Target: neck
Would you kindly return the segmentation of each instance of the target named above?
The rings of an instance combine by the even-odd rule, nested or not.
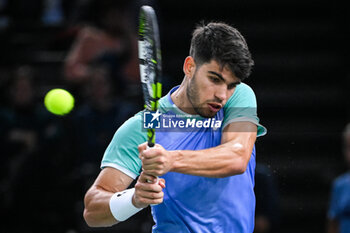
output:
[[[171,98],[175,105],[181,110],[186,113],[194,115],[197,114],[194,109],[191,103],[188,98],[186,91],[187,89],[188,81],[186,77],[185,77],[181,84],[179,88],[171,94]]]

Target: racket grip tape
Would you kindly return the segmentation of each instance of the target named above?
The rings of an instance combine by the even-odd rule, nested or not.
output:
[[[150,147],[154,147],[154,143],[153,143],[149,141],[148,142],[147,149],[152,148]],[[158,185],[159,181],[159,178],[157,175],[156,179],[157,178],[156,182]],[[152,181],[151,180],[147,180],[147,183],[152,183]],[[158,204],[156,204],[151,204],[151,206],[154,206]]]

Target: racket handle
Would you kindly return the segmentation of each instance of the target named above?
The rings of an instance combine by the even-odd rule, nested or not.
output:
[[[147,149],[155,146],[155,144],[153,142],[149,141],[148,141],[147,145]]]
[[[148,140],[147,149],[148,149],[152,147],[154,147],[154,143],[153,143],[149,141]],[[157,178],[156,182],[158,185],[159,181],[159,177],[157,176],[156,176],[156,180]],[[151,204],[151,206],[155,206],[159,204]],[[148,183],[152,183],[152,181],[148,180],[147,181]]]
[[[150,142],[148,142],[147,149],[152,148],[150,147],[154,147],[154,144]],[[159,177],[156,177],[157,179],[156,183],[160,182],[159,181]],[[147,180],[148,183],[153,183],[149,180]]]

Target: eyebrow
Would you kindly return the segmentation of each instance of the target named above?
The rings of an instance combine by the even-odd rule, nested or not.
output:
[[[224,82],[226,82],[226,81],[221,74],[218,73],[213,71],[209,71],[207,72],[216,76]],[[241,81],[235,81],[237,82],[230,83],[230,85],[233,84],[233,85],[237,85],[241,83]]]

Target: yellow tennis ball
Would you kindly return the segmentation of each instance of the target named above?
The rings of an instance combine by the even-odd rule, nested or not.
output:
[[[54,114],[59,115],[64,115],[68,113],[73,109],[74,105],[74,97],[67,91],[63,89],[56,88],[51,90],[46,94],[44,99],[44,103],[48,111]]]

